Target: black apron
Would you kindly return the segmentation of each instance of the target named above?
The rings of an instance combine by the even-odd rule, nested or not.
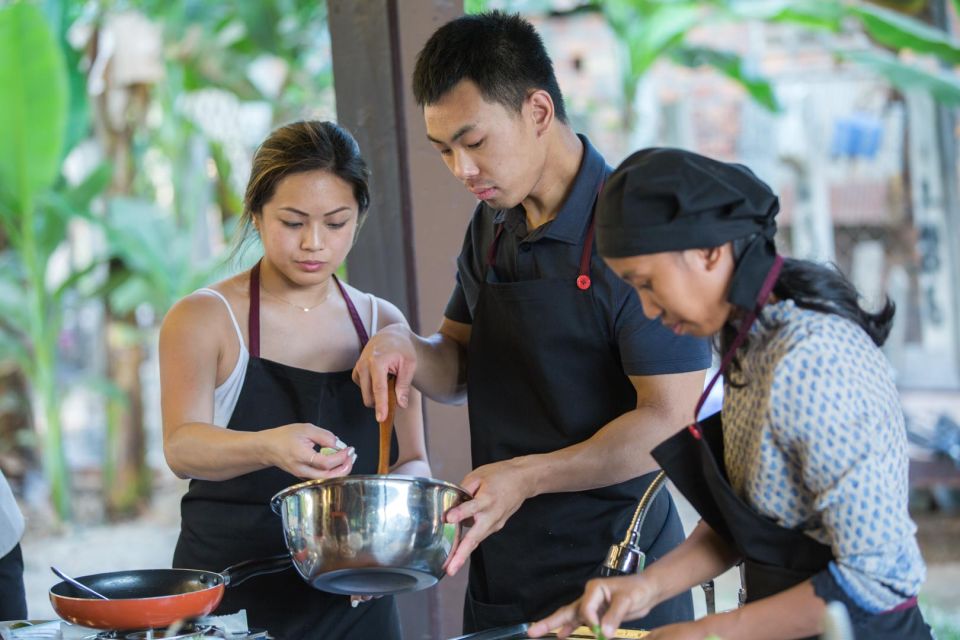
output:
[[[468,400],[473,468],[523,455],[551,452],[591,438],[604,424],[637,407],[636,391],[622,368],[616,341],[603,323],[590,284],[590,263],[593,251],[593,223],[591,219],[578,268],[572,264],[568,277],[499,283],[492,267],[502,229],[500,225],[487,257],[487,270],[474,313],[468,355]],[[580,596],[587,580],[597,576],[610,545],[622,540],[638,501],[656,474],[652,473],[620,484],[587,491],[540,495],[525,501],[500,530],[483,541],[472,555],[464,613],[464,633],[539,619]],[[665,490],[653,501],[639,543],[651,563],[679,544],[685,535],[671,497]],[[646,618],[622,625],[628,628],[649,628],[694,617],[690,592],[657,606]]]
[[[326,428],[354,447],[357,455],[352,474],[376,474],[379,445],[379,429],[373,410],[364,406],[359,388],[352,380],[350,371],[319,373],[259,358],[259,263],[250,275],[249,346],[250,357],[241,393],[227,428],[242,431],[258,431],[291,423],[307,422]],[[172,566],[217,571],[239,562],[287,552],[280,516],[272,512],[268,502],[275,493],[302,480],[274,466],[224,481],[192,480],[181,505],[182,524]],[[398,613],[393,596],[376,599],[353,608],[347,595],[335,595],[314,589],[292,568],[279,573],[254,577],[239,585],[227,588],[215,614],[228,614],[245,608],[250,628],[266,629],[273,637],[285,640],[308,638],[368,640],[372,638],[401,639]],[[335,279],[349,310],[362,346],[368,337],[350,297]],[[394,435],[391,460],[397,460],[397,443]]]
[[[676,434],[653,449],[652,454],[675,486],[694,507],[706,523],[740,555],[744,562],[747,603],[779,593],[819,574],[834,558],[831,548],[799,531],[785,528],[758,513],[737,496],[729,482],[725,467],[721,413],[716,413]],[[822,591],[815,582],[818,596],[828,601],[839,600],[847,607],[856,637],[861,640],[928,639],[932,637],[913,599],[892,612],[873,614],[862,610],[830,579]],[[696,415],[713,385],[727,366],[755,319],[755,311],[745,319],[739,333],[715,376],[707,386],[697,406]],[[781,264],[778,258],[759,297],[764,302],[769,296]]]
[[[19,543],[5,555],[0,558],[0,620],[23,620],[27,618],[27,608],[23,576],[24,568],[21,547]]]

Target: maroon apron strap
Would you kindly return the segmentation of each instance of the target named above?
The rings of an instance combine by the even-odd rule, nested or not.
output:
[[[738,349],[745,339],[758,314],[771,294],[781,270],[783,263],[783,258],[777,255],[765,279],[762,287],[758,295],[755,307],[749,311],[742,321],[737,334],[731,346],[723,357],[719,368],[705,388],[697,403],[694,414],[694,422],[687,427],[695,438],[700,439],[702,435],[699,425],[699,413],[711,390],[719,378],[726,370]]]
[[[250,302],[248,318],[249,345],[248,349],[252,357],[259,357],[260,339],[259,315],[260,297],[259,293],[260,271],[260,261],[258,261],[251,270],[250,277]],[[340,291],[347,306],[353,324],[361,343],[362,350],[368,341],[369,337],[356,308],[348,294],[337,277],[333,274],[333,279]]]
[[[349,295],[337,277],[333,274],[333,279],[339,289],[346,304],[353,324],[359,338],[361,351],[364,348],[369,340],[368,334],[364,326],[357,310]],[[376,327],[371,327],[372,331],[376,331]]]
[[[594,214],[597,200],[605,182],[601,181],[597,191],[591,212],[589,224],[581,254],[578,276],[575,283],[579,289],[585,291],[591,287],[590,269],[590,262],[592,255],[592,249],[595,232],[595,219]],[[486,262],[489,269],[494,266],[498,245],[503,229],[503,224],[498,224],[494,239],[489,248]]]
[[[912,596],[900,604],[889,610],[882,612],[883,614],[894,613],[905,611],[917,606],[918,602],[917,596]]]
[[[249,344],[248,348],[249,352],[252,357],[259,358],[260,340],[259,314],[260,300],[259,290],[260,274],[260,260],[251,268],[250,277],[249,303],[248,320],[248,340]]]
[[[581,290],[585,291],[590,288],[591,284],[590,271],[590,262],[592,254],[592,248],[595,229],[595,220],[593,214],[591,217],[581,256],[579,275],[576,280],[577,287]]]
[[[592,254],[593,241],[595,233],[595,211],[597,202],[605,183],[604,179],[599,184],[591,211],[589,224],[584,244],[581,255],[580,268],[576,283],[579,289],[585,291],[589,289],[591,285],[590,270],[590,262]]]
[[[503,231],[503,224],[498,224],[496,230],[494,239],[489,248],[486,262],[488,267],[493,268],[500,238]]]

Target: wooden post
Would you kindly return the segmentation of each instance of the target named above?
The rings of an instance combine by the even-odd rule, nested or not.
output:
[[[426,138],[422,112],[414,103],[410,86],[415,57],[435,28],[463,13],[461,0],[328,0],[338,120],[354,133],[372,170],[370,214],[347,261],[348,280],[354,285],[392,301],[405,313],[412,327],[421,334],[435,332],[455,281],[456,260],[475,201],[450,174]],[[466,570],[454,578],[444,578],[435,588],[398,597],[406,640],[440,639],[460,634]],[[427,400],[425,407],[428,449],[434,477],[459,483],[470,468],[469,432],[465,407],[442,406]]]

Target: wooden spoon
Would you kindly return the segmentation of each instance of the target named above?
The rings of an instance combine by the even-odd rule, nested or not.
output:
[[[391,375],[388,378],[388,412],[385,420],[379,422],[379,456],[378,461],[377,474],[382,475],[386,475],[389,470],[389,458],[396,405],[395,376]]]

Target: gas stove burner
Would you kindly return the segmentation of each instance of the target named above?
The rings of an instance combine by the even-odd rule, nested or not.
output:
[[[197,625],[189,624],[181,627],[173,632],[173,635],[168,635],[165,629],[131,631],[106,631],[93,636],[97,640],[175,640],[186,640],[213,637],[225,638],[225,634],[216,627],[208,625]]]
[[[272,640],[272,636],[263,630],[251,630],[246,633],[237,633],[228,634],[218,627],[211,625],[195,625],[191,624],[174,631],[174,635],[167,635],[167,630],[160,629],[152,630],[126,631],[104,631],[88,638],[91,640],[202,640],[208,638],[224,638],[232,640]]]
[[[178,640],[186,640],[195,638],[214,637],[224,637],[221,631],[215,627],[207,625],[198,625],[188,624],[183,626],[178,630],[174,631],[174,635],[166,635],[166,631],[137,631],[124,636],[125,640],[151,640],[155,639]]]

